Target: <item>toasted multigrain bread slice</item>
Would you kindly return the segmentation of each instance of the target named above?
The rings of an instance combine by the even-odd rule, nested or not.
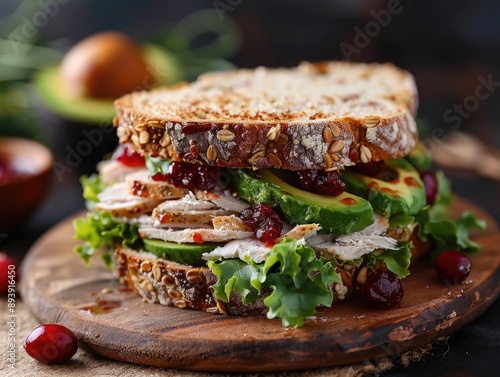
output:
[[[418,138],[416,124],[413,118],[417,107],[417,95],[413,76],[389,64],[362,64],[342,62],[315,63],[304,63],[292,69],[274,69],[260,68],[205,74],[192,84],[129,94],[114,101],[117,113],[115,123],[120,140],[142,154],[202,164],[234,167],[298,169],[341,169],[359,162],[366,162],[401,157],[409,153]]]
[[[254,312],[262,313],[265,309],[262,301],[264,297],[248,305],[243,304],[241,298],[236,292],[232,292],[229,302],[225,303],[215,298],[212,287],[217,281],[217,277],[206,267],[194,267],[180,264],[159,258],[152,254],[144,251],[139,252],[118,246],[114,252],[114,270],[121,283],[134,290],[148,302],[171,306],[201,310],[206,312],[237,315]],[[335,267],[342,280],[341,284],[335,283],[331,285],[335,302],[346,298],[355,290],[357,268],[349,264],[344,267]]]

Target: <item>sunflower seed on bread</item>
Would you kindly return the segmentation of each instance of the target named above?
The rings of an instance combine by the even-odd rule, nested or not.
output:
[[[413,77],[407,72],[388,64],[365,64],[341,62],[307,63],[292,69],[275,69],[261,68],[205,74],[194,83],[180,87],[158,89],[148,92],[136,92],[115,100],[117,115],[115,122],[120,133],[132,135],[125,143],[146,155],[196,163],[236,168],[326,169],[341,168],[357,163],[350,158],[356,153],[365,162],[402,157],[410,152],[418,138],[416,124],[413,118],[417,105],[417,96]],[[133,137],[138,126],[151,136],[147,138]],[[153,122],[163,127],[147,126]]]

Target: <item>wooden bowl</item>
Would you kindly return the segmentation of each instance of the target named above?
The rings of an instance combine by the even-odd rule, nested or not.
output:
[[[49,173],[53,160],[52,154],[48,148],[36,142],[26,139],[6,137],[0,137],[0,168],[5,174],[0,173],[0,196],[1,200],[0,219],[0,233],[8,233],[13,231],[19,227],[32,213],[41,201],[45,192],[48,183]],[[4,169],[7,163],[16,173],[7,175]]]

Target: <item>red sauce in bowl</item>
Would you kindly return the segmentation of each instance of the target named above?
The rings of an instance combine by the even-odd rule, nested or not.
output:
[[[21,159],[7,159],[3,156],[0,156],[0,184],[6,184],[23,178],[28,176],[32,174],[30,167],[29,160]]]

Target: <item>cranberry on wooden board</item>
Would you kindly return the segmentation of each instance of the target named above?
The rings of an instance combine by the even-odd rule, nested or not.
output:
[[[0,252],[0,294],[6,294],[9,290],[9,285],[14,286],[16,281],[18,280],[18,271],[16,261],[5,253]]]
[[[120,145],[113,155],[113,159],[117,160],[123,164],[130,167],[140,167],[145,166],[145,160],[143,156],[138,153],[134,151],[129,149],[126,145]]]
[[[271,207],[266,204],[258,203],[249,208],[245,209],[241,214],[241,219],[243,221],[254,229],[255,236],[262,242],[271,242],[276,238],[280,236],[283,228],[283,223],[276,212]]]
[[[437,182],[435,174],[434,174],[430,172],[425,172],[420,174],[421,178],[421,179],[424,184],[425,189],[426,193],[426,202],[428,205],[432,205],[435,201],[437,194],[438,189],[437,186]]]
[[[440,253],[436,259],[435,264],[435,270],[438,276],[441,280],[455,284],[459,284],[466,280],[470,273],[471,269],[471,263],[469,258],[461,252],[454,250],[447,250]]]
[[[397,275],[389,271],[385,271],[378,269],[368,276],[361,288],[361,292],[369,302],[383,309],[389,309],[394,307],[400,303],[404,296],[404,292],[401,281]]]
[[[70,360],[76,352],[78,348],[77,340],[72,331],[62,325],[54,324],[46,324],[38,327],[31,331],[26,340],[24,347],[28,355],[40,362],[47,364],[61,364]]]

